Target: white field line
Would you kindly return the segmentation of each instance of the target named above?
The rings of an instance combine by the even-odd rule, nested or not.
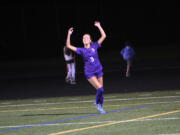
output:
[[[0,126],[0,129],[7,128],[14,128],[18,127],[31,126],[35,126],[33,125],[38,126],[59,126],[74,125],[82,125],[87,124],[85,125],[94,124],[101,124],[105,123],[120,122],[124,122],[122,123],[131,122],[136,122],[141,121],[139,122],[149,121],[153,121],[168,120],[176,120],[180,119],[180,118],[176,117],[173,117],[169,118],[160,118],[148,119],[133,121],[126,120],[120,121],[103,121],[89,122],[84,122],[70,123],[64,123],[50,124],[39,124],[25,125],[8,126]]]
[[[106,99],[118,98],[117,97],[117,96],[107,96]]]
[[[143,95],[138,95],[141,96],[152,96],[152,94],[141,94]]]
[[[0,106],[1,108],[4,107],[14,107],[29,106],[38,106],[43,105],[41,106],[46,105],[51,105],[66,104],[70,104],[79,103],[77,104],[82,103],[89,103],[93,102],[94,104],[94,100],[87,100],[85,101],[78,101],[64,102],[49,103],[30,104],[24,104],[12,105],[8,105]],[[105,99],[105,102],[117,101],[121,101],[136,100],[142,100],[155,99],[159,99],[174,98],[179,98],[180,96],[164,96],[160,97],[149,97],[135,98],[125,98],[111,99]]]
[[[4,105],[8,105],[12,103],[0,103],[0,104]]]
[[[34,100],[36,101],[31,101],[35,103],[41,103],[46,101]]]
[[[173,133],[171,134],[158,134],[161,135],[180,135],[180,133]]]
[[[75,98],[70,98],[67,100],[72,101],[76,101],[81,99]]]

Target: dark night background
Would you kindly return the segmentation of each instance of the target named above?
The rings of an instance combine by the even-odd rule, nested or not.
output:
[[[64,71],[65,64],[62,49],[65,44],[68,27],[74,26],[74,31],[71,42],[76,46],[83,46],[81,41],[83,33],[90,33],[95,41],[100,35],[99,31],[94,25],[94,21],[99,20],[107,35],[107,39],[104,41],[100,56],[106,69],[105,63],[111,62],[112,67],[118,67],[114,61],[110,61],[116,57],[121,57],[119,53],[123,46],[124,41],[128,40],[132,42],[137,54],[136,57],[136,61],[140,63],[140,68],[143,60],[149,63],[153,62],[147,66],[158,65],[156,60],[161,60],[160,66],[162,63],[167,66],[169,62],[173,66],[179,65],[179,51],[180,49],[179,30],[180,32],[178,19],[179,17],[179,11],[177,1],[146,1],[142,2],[134,1],[106,1],[102,0],[90,1],[63,1],[58,0],[44,1],[41,2],[28,0],[23,2],[0,2],[0,49],[1,71],[1,90],[11,93],[19,90],[17,80],[27,78],[35,79],[29,74],[42,74],[38,75],[43,78],[44,72],[52,75],[51,70],[56,71],[56,77],[64,79],[64,75],[59,74]],[[81,70],[81,66],[77,65],[77,71]],[[107,66],[107,69],[111,70],[112,68]],[[52,81],[52,77],[48,80]],[[25,87],[27,84],[23,83]],[[149,62],[147,60],[148,57]]]
[[[35,2],[31,1],[2,3],[0,6],[1,17],[0,34],[1,59],[21,59],[42,57],[40,58],[49,57],[59,57],[63,46],[64,46],[66,37],[67,29],[72,26],[76,29],[72,39],[74,44],[81,46],[82,45],[81,40],[83,33],[89,33],[93,36],[95,40],[98,38],[99,34],[93,24],[95,20],[99,20],[107,34],[107,38],[103,50],[107,50],[120,49],[120,45],[126,40],[133,41],[137,46],[158,45],[174,45],[179,43],[179,25],[177,21],[179,14],[177,4],[175,1],[159,1],[143,2],[145,3],[134,1],[122,1],[112,2],[100,0],[94,1],[64,1],[52,0],[51,1]]]

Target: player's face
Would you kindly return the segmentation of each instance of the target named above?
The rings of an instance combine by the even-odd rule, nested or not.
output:
[[[84,36],[83,34],[83,44],[86,45],[90,44],[91,42],[91,38],[89,34],[85,34]]]

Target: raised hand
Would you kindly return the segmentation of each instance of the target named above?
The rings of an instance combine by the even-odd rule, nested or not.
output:
[[[73,32],[73,27],[72,27],[68,30],[68,34],[71,35]]]
[[[99,21],[95,21],[94,24],[97,28],[98,27],[101,26]]]
[[[106,37],[106,35],[102,27],[101,26],[100,22],[99,21],[95,21],[94,24],[99,30],[101,34],[101,36],[98,41],[99,44],[103,44],[102,43]]]

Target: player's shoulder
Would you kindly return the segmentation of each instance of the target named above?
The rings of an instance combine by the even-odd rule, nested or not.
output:
[[[100,47],[102,45],[97,42],[99,41],[96,41],[92,43],[91,46],[91,47],[96,48]]]

